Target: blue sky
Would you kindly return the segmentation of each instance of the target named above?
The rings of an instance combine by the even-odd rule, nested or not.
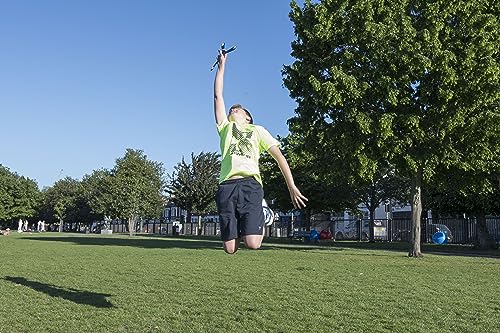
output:
[[[287,0],[232,1],[228,0],[200,1],[120,0],[20,0],[14,1],[0,0],[0,147],[0,163],[19,174],[36,180],[40,188],[51,185],[60,177],[68,176],[79,179],[97,169],[113,167],[116,159],[123,156],[127,148],[142,149],[150,159],[161,162],[169,174],[183,156],[189,159],[191,153],[218,151],[218,143],[213,114],[213,81],[215,72],[209,72],[221,42],[226,42],[226,47],[237,45],[237,50],[231,54],[227,62],[224,93],[226,106],[240,102],[251,111],[256,123],[263,125],[274,135],[286,136],[288,132],[286,121],[294,114],[295,104],[282,84],[281,67],[292,63],[290,43],[294,40],[293,26],[288,17],[290,6]]]

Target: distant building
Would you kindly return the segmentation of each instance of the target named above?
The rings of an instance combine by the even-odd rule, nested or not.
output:
[[[171,222],[179,222],[184,223],[187,215],[187,211],[186,210],[176,206],[173,202],[165,202],[162,214],[162,220],[168,223]],[[216,214],[210,215],[203,216],[203,222],[214,222],[219,223],[219,216]],[[193,213],[191,216],[191,221],[186,222],[198,223],[198,215]]]
[[[166,222],[172,222],[176,221],[183,222],[186,216],[187,211],[177,206],[172,202],[165,202],[162,214],[162,219]]]

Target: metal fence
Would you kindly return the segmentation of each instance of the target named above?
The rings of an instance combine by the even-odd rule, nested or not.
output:
[[[182,234],[183,235],[199,235],[214,236],[219,234],[219,228],[218,223],[212,222],[207,222],[203,223],[200,231],[198,227],[198,223],[180,223],[161,220],[154,220],[136,224],[137,226],[135,232],[150,234],[157,234],[171,236]],[[109,226],[109,229],[114,233],[129,233],[127,222],[116,221]],[[101,229],[99,228],[93,231],[98,233]]]
[[[153,220],[155,221],[150,221],[137,225],[136,232],[148,234],[156,234],[169,236],[182,235],[190,235],[195,236],[199,235],[206,236],[216,236],[220,235],[220,230],[219,223],[213,222],[203,222],[200,228],[197,222],[187,223],[182,223],[159,220]],[[287,237],[287,227],[278,226],[280,223],[275,223],[270,227],[266,227],[265,236],[270,237]],[[128,233],[128,225],[126,222],[116,221],[109,226],[109,229],[114,233]],[[92,231],[95,232],[100,232],[100,227]]]
[[[298,231],[309,229],[314,229],[319,232],[326,229],[331,232],[333,239],[338,240],[369,240],[369,219],[337,219],[332,221],[326,220],[313,221],[307,229],[303,221],[275,221],[270,227],[266,227],[265,233],[266,237],[291,238]],[[431,243],[433,235],[438,231],[444,231],[448,237],[448,243],[461,244],[471,244],[476,242],[478,237],[478,224],[475,218],[436,218],[432,219],[424,218],[421,223],[421,239],[423,243]],[[216,236],[220,235],[219,223],[213,222],[203,222],[200,229],[198,223],[180,223],[161,220],[156,220],[138,224],[136,232],[169,236],[180,235],[191,235]],[[411,229],[412,223],[411,219],[375,219],[374,224],[374,239],[381,241],[409,241],[411,236]],[[489,217],[486,221],[489,234],[500,244],[500,217]],[[126,222],[116,222],[111,224],[109,228],[115,233],[128,233],[128,226]]]
[[[436,232],[441,231],[446,234],[448,243],[463,244],[471,244],[476,242],[478,238],[478,221],[474,218],[424,218],[421,222],[421,240],[425,243],[432,243],[432,237]],[[376,219],[374,222],[374,239],[384,241],[409,241],[411,236],[411,231],[412,223],[411,219]],[[335,239],[340,240],[344,239],[353,240],[367,240],[369,237],[369,219],[351,220],[338,219],[330,222],[329,229]],[[500,241],[500,217],[492,217],[486,219],[486,224],[488,228],[488,232],[495,240],[498,244]]]

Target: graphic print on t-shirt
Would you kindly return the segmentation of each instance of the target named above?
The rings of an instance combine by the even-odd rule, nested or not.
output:
[[[229,154],[234,155],[243,156],[247,158],[251,158],[252,146],[250,139],[252,138],[253,132],[251,129],[248,131],[241,131],[237,128],[236,124],[233,124],[232,133],[232,138],[231,143],[229,147]]]

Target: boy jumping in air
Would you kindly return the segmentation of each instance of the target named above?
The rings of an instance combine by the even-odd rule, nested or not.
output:
[[[231,106],[227,117],[223,96],[223,85],[224,73],[227,55],[219,50],[217,70],[214,83],[214,110],[217,129],[219,134],[222,159],[221,165],[220,182],[216,197],[217,206],[220,217],[220,227],[225,253],[234,254],[239,248],[240,238],[244,241],[246,247],[252,249],[260,248],[265,230],[262,203],[264,195],[259,168],[259,156],[264,151],[268,151],[277,162],[286,182],[294,207],[299,208],[305,207],[306,198],[295,185],[288,163],[279,148],[279,143],[264,127],[253,124],[253,119],[249,111],[239,104]]]

